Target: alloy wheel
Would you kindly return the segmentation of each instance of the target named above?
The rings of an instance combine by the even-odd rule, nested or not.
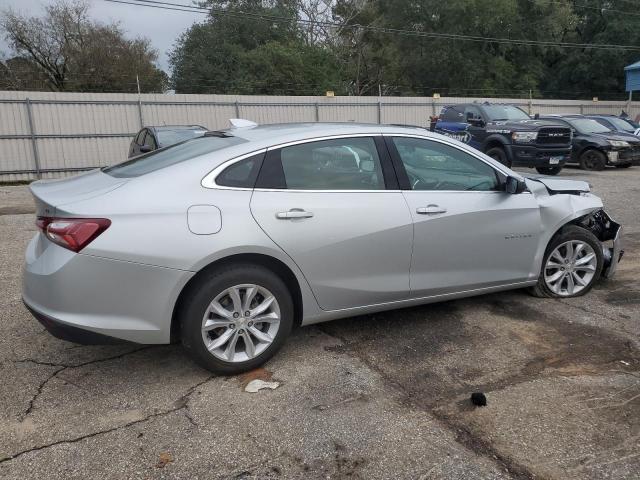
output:
[[[556,247],[548,258],[544,268],[544,279],[548,288],[556,294],[560,296],[569,296],[576,295],[590,284],[595,274],[597,267],[597,257],[595,252],[589,244],[583,241],[573,240],[561,244]]]
[[[217,358],[226,362],[236,363],[246,361],[258,356],[266,350],[273,342],[278,331],[281,317],[279,305],[274,295],[266,288],[253,284],[241,284],[226,289],[215,297],[208,306],[202,321],[202,338],[208,351]]]

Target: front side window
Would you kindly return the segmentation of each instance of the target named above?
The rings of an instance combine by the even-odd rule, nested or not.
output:
[[[315,190],[383,190],[385,186],[382,171],[381,164],[373,138],[364,137],[326,140],[300,144],[282,148],[280,152],[280,160],[285,183],[287,189]]]
[[[454,147],[437,142],[423,139],[399,137],[394,137],[393,142],[409,178],[411,190],[448,191],[492,191],[500,189],[496,173],[492,167],[473,156]]]

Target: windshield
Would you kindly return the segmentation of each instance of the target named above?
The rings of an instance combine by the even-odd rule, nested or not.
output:
[[[607,120],[612,124],[619,130],[630,132],[633,132],[635,129],[630,123],[623,119],[616,117],[607,117]]]
[[[247,140],[236,137],[207,136],[186,141],[139,156],[133,159],[114,166],[104,168],[102,171],[114,177],[123,178],[136,177],[206,154],[232,146],[247,142]]]
[[[592,119],[582,118],[578,118],[576,119],[566,119],[571,126],[575,128],[578,132],[586,134],[591,133],[604,133],[612,131],[598,122]]]
[[[196,129],[187,129],[165,130],[157,130],[156,133],[159,143],[163,147],[169,146],[186,140],[204,135],[207,131],[201,127]]]
[[[530,117],[522,110],[516,107],[508,105],[484,105],[483,108],[490,121],[522,120],[530,120]]]

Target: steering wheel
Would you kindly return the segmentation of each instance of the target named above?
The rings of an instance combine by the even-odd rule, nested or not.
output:
[[[414,173],[410,171],[407,172],[412,190],[436,190],[440,183],[440,181],[436,180],[427,180]]]

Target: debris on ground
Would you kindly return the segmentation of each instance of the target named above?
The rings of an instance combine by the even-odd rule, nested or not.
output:
[[[256,379],[249,382],[245,387],[244,392],[255,393],[262,389],[275,389],[280,386],[280,382],[271,382],[265,381],[258,379]]]
[[[274,373],[264,368],[260,367],[240,375],[238,378],[243,389],[252,381],[257,379],[265,381],[271,381]]]
[[[159,456],[159,460],[157,464],[156,463],[156,468],[163,468],[168,464],[173,462],[174,460],[172,456],[169,452],[161,452]]]
[[[473,392],[471,396],[471,401],[473,405],[478,406],[486,406],[487,404],[487,400],[485,394],[481,392]]]

